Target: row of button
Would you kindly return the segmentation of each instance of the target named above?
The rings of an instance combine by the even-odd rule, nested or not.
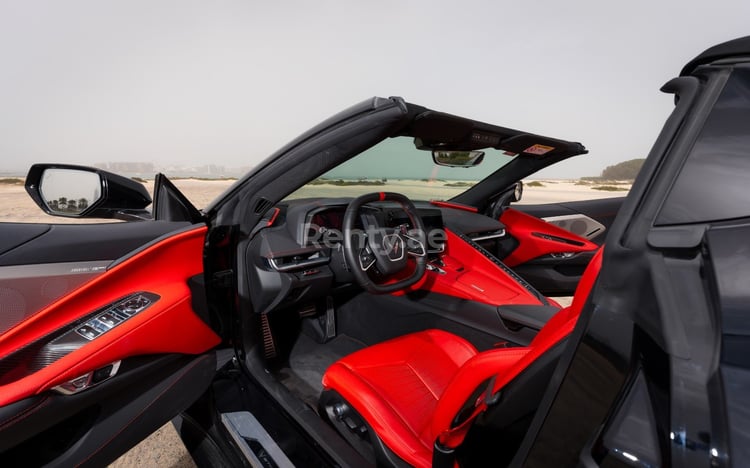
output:
[[[85,338],[91,340],[108,331],[127,319],[143,310],[151,304],[151,301],[146,297],[142,295],[138,295],[124,301],[108,310],[100,315],[88,321],[75,329],[76,333]]]

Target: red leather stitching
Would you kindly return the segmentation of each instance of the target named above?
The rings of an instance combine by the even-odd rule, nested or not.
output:
[[[49,403],[51,397],[46,397],[35,405],[30,407],[15,415],[1,422],[0,423],[0,430],[4,430],[8,426],[15,424],[24,419],[28,417],[41,408]]]

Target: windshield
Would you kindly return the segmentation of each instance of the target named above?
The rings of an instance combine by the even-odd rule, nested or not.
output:
[[[514,159],[515,154],[507,155],[505,151],[489,148],[484,150],[485,156],[480,165],[473,167],[452,167],[438,166],[433,162],[431,152],[417,149],[411,137],[393,137],[385,140],[331,170],[292,193],[287,199],[318,197],[355,197],[366,193],[385,191],[401,193],[414,200],[447,200],[465,191],[487,176]]]

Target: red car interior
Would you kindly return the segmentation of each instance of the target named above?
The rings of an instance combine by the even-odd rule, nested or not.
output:
[[[323,376],[324,392],[336,392],[356,410],[383,443],[398,456],[413,466],[427,467],[432,465],[434,444],[449,450],[460,445],[476,416],[486,409],[488,399],[480,395],[494,395],[552,347],[571,333],[600,269],[602,251],[599,250],[588,266],[576,291],[572,304],[556,313],[540,331],[528,347],[497,348],[480,353],[466,340],[450,333],[438,330],[428,330],[407,335],[360,350],[334,363]],[[465,410],[468,403],[470,410],[467,415]]]
[[[569,231],[512,208],[508,208],[504,211],[499,220],[506,226],[506,230],[519,242],[519,246],[509,255],[503,259],[504,263],[511,267],[519,265],[541,256],[558,253],[571,253],[586,252],[596,250],[600,246]]]
[[[144,292],[158,296],[151,306],[103,334],[38,370],[27,364],[16,367],[12,378],[5,374],[0,381],[0,406],[43,392],[57,385],[118,360],[137,355],[168,353],[199,354],[220,343],[220,339],[192,310],[190,290],[186,280],[203,272],[202,251],[207,227],[203,226],[165,238],[117,262],[104,273],[9,330],[0,336],[0,356],[11,356],[29,344],[42,343],[58,330],[76,327],[76,322],[130,294]]]
[[[524,304],[541,305],[541,301],[500,266],[449,229],[445,229],[447,240],[445,250],[440,256],[442,272],[428,270],[422,280],[405,291],[425,290],[494,305],[511,304]]]

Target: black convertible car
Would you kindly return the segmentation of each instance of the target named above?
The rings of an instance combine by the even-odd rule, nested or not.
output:
[[[98,224],[0,224],[0,460],[3,466],[99,466],[110,462],[170,419],[200,466],[744,466],[750,462],[750,297],[750,40],[749,36],[710,48],[661,89],[675,96],[675,106],[627,198],[541,205],[513,205],[522,195],[520,180],[547,166],[587,152],[581,144],[488,124],[431,110],[394,97],[369,99],[323,122],[263,162],[201,212],[164,176],[157,175],[153,199],[139,182],[92,168],[49,164],[32,166],[26,181],[27,192],[46,213],[60,216],[125,220]],[[554,297],[573,294],[572,304],[562,307]]]

